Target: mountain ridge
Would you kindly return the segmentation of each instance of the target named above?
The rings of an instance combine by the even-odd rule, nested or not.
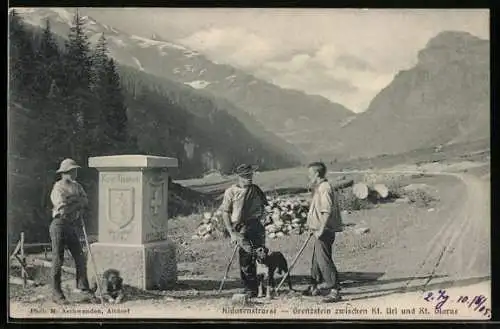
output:
[[[318,141],[318,135],[327,140],[334,136],[333,131],[344,119],[357,115],[343,106],[318,95],[309,95],[301,91],[282,88],[229,65],[215,63],[196,51],[171,42],[154,40],[126,33],[110,26],[98,22],[89,16],[86,16],[86,30],[92,43],[96,42],[101,32],[105,34],[111,56],[121,63],[144,71],[157,76],[188,85],[195,89],[207,91],[217,97],[224,98],[255,118],[265,129],[300,148],[301,152],[306,154],[314,150],[319,151],[323,146],[322,140]],[[69,26],[69,12],[62,13],[60,8],[55,12],[50,8],[38,8],[19,12],[29,23],[40,26],[47,17],[51,21],[54,32],[64,36]],[[291,134],[291,130],[297,131]]]
[[[266,143],[271,147],[274,147],[277,152],[286,152],[291,160],[300,162],[303,155],[292,145],[267,132],[261,125],[243,111],[239,111],[234,105],[227,101],[217,98],[212,95],[204,94],[177,83],[177,82],[155,76],[143,71],[140,72],[135,68],[125,65],[118,65],[118,70],[123,77],[126,74],[142,75],[141,79],[148,80],[159,88],[165,90],[170,95],[180,94],[179,91],[187,92],[191,97],[197,97],[205,101],[213,102],[214,105],[219,105],[223,110],[243,124],[246,128],[256,139]],[[196,115],[197,113],[191,108],[187,110]]]
[[[339,130],[339,135],[345,141],[328,150],[324,154],[345,154],[350,158],[376,156],[382,154],[396,154],[411,150],[443,144],[450,144],[489,138],[489,87],[489,42],[465,32],[455,31],[444,31],[429,40],[425,48],[419,51],[417,64],[412,68],[398,72],[391,83],[377,94],[366,111],[360,114],[348,125]]]
[[[230,114],[247,123],[254,121],[265,130],[294,145],[307,161],[315,159],[339,159],[362,158],[384,154],[394,154],[439,144],[456,143],[489,137],[489,45],[487,41],[462,31],[444,31],[429,40],[424,48],[416,54],[418,60],[415,66],[397,73],[390,84],[383,88],[370,103],[367,110],[358,114],[323,97],[273,85],[227,64],[218,64],[207,59],[198,52],[176,44],[128,34],[103,24],[112,55],[122,64],[139,69],[149,74],[195,89],[201,94],[215,97],[219,103],[233,104]],[[91,35],[95,40],[99,32],[96,24],[89,23],[95,31]],[[67,28],[68,15],[60,19],[62,28]],[[156,33],[157,39],[164,40]],[[122,40],[133,42],[128,44]]]

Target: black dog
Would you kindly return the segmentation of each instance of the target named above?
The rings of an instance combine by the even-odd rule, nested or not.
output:
[[[276,286],[275,275],[282,278],[288,271],[288,264],[285,257],[281,252],[277,251],[270,253],[268,247],[260,247],[255,250],[255,255],[257,263],[257,275],[259,286],[259,297],[263,297],[265,295],[269,298],[271,298]],[[290,290],[295,291],[292,287],[291,277],[287,276],[287,282]]]
[[[115,303],[117,304],[121,302],[124,297],[123,280],[120,276],[119,271],[114,269],[107,269],[103,274],[101,280],[102,297],[107,300],[111,303]],[[95,281],[92,288],[93,292],[97,290],[97,284]]]

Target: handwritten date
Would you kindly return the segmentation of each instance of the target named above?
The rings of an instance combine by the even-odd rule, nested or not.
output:
[[[479,295],[475,296],[459,296],[455,301],[455,303],[464,305],[471,309],[482,313],[487,317],[491,316],[491,309],[487,307],[486,302],[489,299],[483,295]],[[440,311],[446,303],[450,300],[450,297],[444,289],[441,289],[436,292],[431,291],[425,293],[424,298],[427,302],[436,302],[435,309]]]

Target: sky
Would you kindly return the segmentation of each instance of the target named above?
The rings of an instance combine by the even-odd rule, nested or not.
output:
[[[416,64],[418,52],[433,37],[443,31],[451,30],[468,32],[484,39],[489,39],[489,10],[469,9],[456,10],[446,9],[441,10],[351,9],[277,9],[153,8],[85,8],[82,12],[105,24],[111,25],[126,32],[149,38],[154,33],[169,40],[199,51],[215,62],[229,64],[283,87],[300,90],[310,94],[321,95],[356,112],[363,112],[377,93],[390,83],[397,72],[411,67]]]

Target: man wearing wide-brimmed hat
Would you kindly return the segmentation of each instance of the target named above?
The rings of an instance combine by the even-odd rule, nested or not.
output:
[[[65,159],[61,163],[57,173],[61,175],[61,179],[57,181],[54,185],[50,195],[51,201],[53,205],[52,215],[53,219],[50,225],[50,234],[52,246],[52,271],[51,275],[52,283],[52,297],[54,302],[61,304],[67,304],[65,296],[61,288],[61,272],[64,259],[64,251],[67,247],[75,261],[77,290],[87,295],[91,295],[86,270],[85,259],[77,230],[80,224],[80,217],[86,209],[88,202],[87,196],[82,186],[75,180],[77,176],[77,170],[81,167],[72,159]]]
[[[259,247],[265,245],[265,231],[262,221],[267,203],[267,199],[264,193],[257,185],[253,184],[253,176],[257,167],[251,165],[243,164],[238,166],[235,172],[238,177],[238,182],[230,187],[225,191],[221,209],[223,213],[224,224],[231,237],[231,242],[239,244],[239,258],[241,279],[245,289],[244,293],[251,297],[256,297],[258,291],[256,263],[253,254],[254,250]]]

